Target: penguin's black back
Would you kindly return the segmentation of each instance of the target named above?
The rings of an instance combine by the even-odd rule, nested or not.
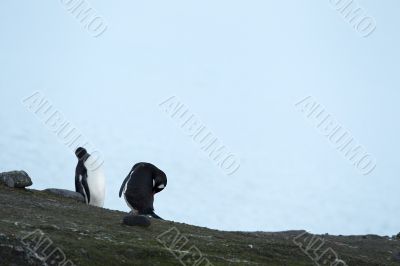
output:
[[[154,200],[153,189],[153,171],[152,167],[147,164],[143,163],[135,168],[131,173],[131,175],[127,183],[127,186],[125,192],[125,196],[127,200],[131,205],[135,209],[144,214],[147,212],[154,210],[153,205]]]

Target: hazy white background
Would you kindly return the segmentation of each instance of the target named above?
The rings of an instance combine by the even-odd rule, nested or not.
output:
[[[99,38],[92,38],[58,1],[26,1],[2,0],[0,8],[0,171],[24,169],[32,176],[36,190],[51,187],[74,189],[75,156],[20,103],[22,99],[39,90],[105,154],[105,169],[107,177],[107,208],[128,211],[124,201],[118,198],[119,187],[134,163],[141,161],[152,162],[166,172],[169,178],[167,188],[156,197],[156,212],[165,219],[225,230],[256,230],[269,231],[305,229],[315,233],[392,235],[400,231],[399,117],[400,5],[399,1],[357,1],[377,22],[377,29],[369,38],[361,38],[327,1],[210,1],[89,1],[109,24],[108,30]],[[296,109],[294,103],[309,95],[314,96],[378,159],[378,166],[370,176],[361,176]],[[229,178],[157,107],[161,101],[173,95],[178,97],[232,150],[242,159],[242,168]]]

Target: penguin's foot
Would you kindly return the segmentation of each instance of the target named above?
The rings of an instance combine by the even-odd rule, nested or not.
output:
[[[130,226],[140,226],[147,227],[151,225],[151,222],[149,218],[143,215],[128,215],[123,218],[123,224]]]

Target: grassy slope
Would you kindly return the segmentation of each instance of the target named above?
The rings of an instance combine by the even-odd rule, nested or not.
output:
[[[301,232],[262,233],[226,232],[166,221],[154,221],[149,228],[128,227],[121,224],[122,219],[127,213],[87,206],[70,199],[63,198],[43,192],[32,190],[18,190],[6,188],[0,185],[0,265],[11,265],[13,261],[19,265],[27,265],[27,260],[19,255],[17,260],[15,248],[21,245],[19,239],[29,232],[40,229],[60,248],[66,253],[67,257],[77,265],[181,265],[173,255],[157,241],[157,236],[173,227],[177,228],[182,234],[188,238],[189,242],[183,250],[188,250],[193,244],[215,265],[314,265],[312,261],[293,243],[292,239]],[[400,265],[400,260],[396,262],[394,257],[400,252],[400,241],[376,236],[356,236],[352,237],[332,236],[321,236],[327,241],[325,245],[334,249],[340,257],[350,265]]]

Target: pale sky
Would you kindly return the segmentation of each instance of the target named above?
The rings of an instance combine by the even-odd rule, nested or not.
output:
[[[89,1],[108,26],[104,33],[96,39],[66,10],[61,1],[23,1],[5,0],[0,2],[0,95],[1,99],[0,126],[0,171],[24,169],[31,175],[36,189],[52,187],[74,189],[74,170],[77,158],[20,101],[38,90],[104,154],[108,186],[106,208],[128,211],[124,201],[118,198],[119,187],[133,165],[139,161],[153,162],[168,174],[168,186],[155,200],[156,213],[166,219],[225,230],[276,231],[303,229],[316,233],[349,234],[397,234],[400,226],[399,125],[399,47],[400,3],[396,1],[356,1],[376,23],[376,30],[364,39],[327,0],[321,1],[224,1]],[[317,99],[377,160],[376,169],[369,175],[363,176],[349,163],[296,107],[295,103],[308,96]],[[231,150],[241,159],[241,168],[232,176],[225,175],[158,105],[170,96],[176,96]]]

